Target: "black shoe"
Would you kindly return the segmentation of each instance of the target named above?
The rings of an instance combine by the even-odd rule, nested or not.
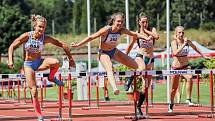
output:
[[[143,114],[140,107],[137,107],[137,116],[142,116]]]
[[[124,87],[125,91],[128,91],[132,83],[133,79],[133,77],[127,77],[126,80],[127,80],[125,84],[124,83]]]
[[[110,101],[110,98],[109,97],[105,97],[104,100],[106,101]]]
[[[170,113],[173,112],[173,108],[174,104],[169,104],[168,109],[169,114]]]
[[[131,86],[126,83],[124,85],[125,92],[126,91],[128,91],[130,87]]]

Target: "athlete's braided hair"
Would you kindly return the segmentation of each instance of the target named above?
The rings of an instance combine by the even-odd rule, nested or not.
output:
[[[46,18],[40,15],[36,15],[35,14],[31,15],[31,23],[33,27],[36,25],[37,21],[39,21],[47,23],[47,22]]]

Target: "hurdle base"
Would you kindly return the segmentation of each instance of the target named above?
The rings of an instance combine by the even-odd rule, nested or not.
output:
[[[149,119],[149,116],[139,116],[132,115],[128,116],[124,116],[124,119],[132,119],[130,120],[134,121],[142,119]]]
[[[215,113],[212,113],[208,114],[199,114],[198,117],[203,118],[215,118]]]
[[[82,110],[86,110],[95,109],[100,109],[97,107],[82,107]]]

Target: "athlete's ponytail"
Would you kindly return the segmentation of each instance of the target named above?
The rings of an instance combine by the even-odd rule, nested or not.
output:
[[[31,23],[33,27],[36,25],[37,21],[41,21],[47,23],[46,18],[42,17],[44,16],[38,15],[33,14],[32,16],[31,14]]]

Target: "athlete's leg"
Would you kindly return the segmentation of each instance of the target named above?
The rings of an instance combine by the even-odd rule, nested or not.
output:
[[[127,55],[118,50],[117,49],[113,58],[120,63],[122,63],[122,64],[134,69],[143,70],[141,69],[145,68],[145,65],[142,59],[143,58],[137,57],[135,60],[133,59]],[[128,91],[131,84],[134,78],[132,75],[131,77],[127,77],[126,80],[127,80],[124,86],[126,92],[127,91]]]
[[[170,97],[170,103],[173,104],[174,104],[174,98],[176,94],[178,88],[180,75],[173,75],[171,78],[171,84]]]
[[[38,69],[38,71],[46,70],[46,69],[50,68],[50,70],[49,79],[48,77],[49,81],[51,81],[55,83],[59,86],[64,86],[64,83],[63,82],[58,80],[55,76],[56,71],[57,72],[60,65],[58,60],[54,58],[45,58],[44,60]]]
[[[116,81],[113,73],[113,66],[111,60],[109,56],[105,54],[100,54],[99,57],[99,59],[102,65],[106,71],[107,73],[108,80],[113,89],[115,95],[118,95],[119,93],[119,91],[116,85]]]
[[[137,62],[133,59],[124,53],[120,51],[119,51],[117,48],[113,57],[113,59],[122,64],[133,69],[138,69],[138,65],[139,66]]]
[[[186,84],[187,82],[186,87],[186,96],[187,100],[185,101],[189,104],[187,105],[193,105],[192,101],[191,100],[192,91],[193,85],[192,75],[183,75],[186,79]]]
[[[145,99],[146,93],[145,94],[146,89],[145,91],[146,87],[145,84],[146,84],[146,80],[143,76],[142,78],[142,92],[138,93],[140,94],[138,100],[137,108],[137,112],[140,112],[139,114],[142,114],[143,116],[143,113],[140,113],[142,112],[141,109],[141,107]],[[151,75],[147,75],[147,77],[146,77],[148,82],[147,83],[148,84],[147,87],[149,87],[149,84],[150,86],[152,76]],[[146,66],[146,70],[151,70],[153,67],[153,63],[150,64]]]
[[[174,98],[176,94],[179,83],[179,81],[180,75],[172,75],[171,79],[171,83],[170,98],[170,103],[168,108],[168,112],[173,112]]]
[[[108,92],[107,83],[108,85],[107,81],[108,83],[108,79],[106,78],[104,78],[104,88],[103,86],[104,90],[104,95],[105,101],[110,101],[109,95]]]
[[[40,105],[38,99],[38,95],[36,83],[35,77],[35,73],[32,68],[28,67],[24,67],[25,75],[29,89],[30,89],[33,102],[33,106],[38,117],[42,117],[42,114],[40,109]]]

